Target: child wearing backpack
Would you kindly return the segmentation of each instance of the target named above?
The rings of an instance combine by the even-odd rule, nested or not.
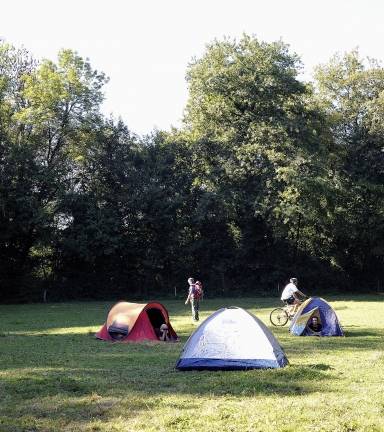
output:
[[[198,320],[199,322],[199,304],[200,300],[203,296],[203,291],[202,287],[201,282],[197,281],[195,283],[193,278],[189,278],[188,280],[189,286],[188,296],[184,304],[188,304],[189,300],[191,303],[192,315],[193,321],[197,322]]]

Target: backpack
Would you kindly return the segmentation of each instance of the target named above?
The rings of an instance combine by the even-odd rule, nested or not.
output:
[[[197,298],[202,298],[203,296],[203,289],[201,284],[197,283],[195,283],[195,290],[194,297]]]

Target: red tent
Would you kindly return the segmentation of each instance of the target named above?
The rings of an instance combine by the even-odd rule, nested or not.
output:
[[[144,304],[130,303],[122,301],[117,303],[112,307],[107,316],[107,320],[99,332],[95,334],[97,338],[110,341],[137,341],[146,339],[153,340],[158,340],[157,331],[162,324],[167,324],[171,341],[180,341],[169,321],[169,316],[167,311],[164,306],[157,302],[153,302]]]

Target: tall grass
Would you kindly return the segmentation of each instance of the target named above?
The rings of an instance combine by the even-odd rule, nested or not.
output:
[[[269,326],[281,344],[291,364],[287,368],[275,370],[179,372],[173,368],[187,339],[196,327],[191,318],[190,308],[184,305],[184,299],[160,302],[169,310],[172,325],[181,339],[180,343],[143,342],[137,343],[110,343],[96,339],[93,334],[100,329],[113,302],[42,304],[0,306],[0,432],[21,431],[57,432],[62,431],[215,431],[384,431],[384,297],[378,296],[326,297],[336,311],[345,332],[345,338],[293,337],[287,327],[277,328],[269,324],[269,311],[280,302],[275,299],[205,299],[201,306],[201,321],[220,308],[235,305],[249,310]]]

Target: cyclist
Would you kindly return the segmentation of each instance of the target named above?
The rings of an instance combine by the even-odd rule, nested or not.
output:
[[[289,284],[285,286],[281,296],[281,300],[285,302],[290,306],[289,313],[295,313],[298,305],[300,304],[300,301],[296,294],[298,294],[303,297],[307,298],[308,297],[297,288],[298,280],[295,278],[291,278]]]

